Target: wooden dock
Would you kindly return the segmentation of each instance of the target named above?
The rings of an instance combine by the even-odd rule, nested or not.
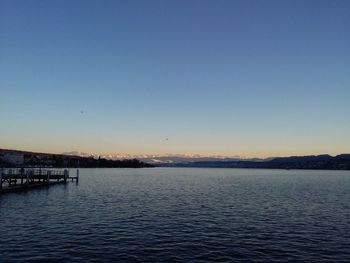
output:
[[[73,177],[69,175],[70,171],[67,169],[36,168],[0,168],[0,194],[8,192],[19,191],[30,189],[36,187],[47,186],[55,184],[59,184],[66,183],[71,180],[72,182],[74,181],[79,182],[79,169],[76,170],[76,176]]]

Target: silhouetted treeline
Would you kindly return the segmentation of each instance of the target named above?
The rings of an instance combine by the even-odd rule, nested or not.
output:
[[[101,158],[85,157],[65,155],[54,154],[36,153],[16,151],[6,150],[5,152],[3,149],[3,153],[0,156],[0,167],[20,167],[35,166],[58,167],[65,167],[98,168],[133,168],[154,167],[149,164],[136,159],[112,160]]]
[[[52,160],[48,163],[47,161],[43,162],[36,160],[32,160],[27,163],[28,165],[33,166],[49,164],[50,166],[57,167],[70,167],[93,168],[135,168],[152,167],[152,165],[148,164],[136,159],[112,160],[101,158],[96,159],[91,157],[72,157],[54,156]]]
[[[0,167],[13,167],[13,164],[11,164],[7,162],[0,159]]]

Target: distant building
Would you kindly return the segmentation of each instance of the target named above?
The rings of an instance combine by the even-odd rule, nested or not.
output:
[[[0,159],[1,159],[6,162],[17,165],[22,165],[24,162],[24,155],[23,153],[11,152],[4,152],[0,154]]]

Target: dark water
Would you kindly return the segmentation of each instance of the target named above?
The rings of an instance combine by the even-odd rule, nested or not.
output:
[[[140,261],[147,262],[161,261],[166,262],[236,262],[240,261],[271,262],[321,262],[350,262],[350,171],[301,171],[230,169],[204,169],[156,168],[154,169],[82,169],[79,184],[72,183],[33,190],[28,192],[4,194],[0,198],[0,262],[24,261],[47,262],[108,262],[113,261],[136,262]]]

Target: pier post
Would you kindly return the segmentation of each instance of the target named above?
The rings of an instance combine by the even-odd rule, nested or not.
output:
[[[12,174],[12,169],[9,169],[8,171],[8,175],[10,175],[9,179],[8,180],[8,185],[11,186],[12,184],[12,178],[11,180]]]
[[[66,168],[64,171],[64,181],[66,184],[68,175],[68,171]]]
[[[28,186],[29,182],[29,178],[30,170],[27,170],[26,175],[26,183]]]
[[[2,178],[3,174],[3,169],[1,169],[0,172],[0,194],[2,191],[2,186],[3,182]]]
[[[50,182],[50,173],[52,172],[48,171],[47,172],[47,184],[51,183]]]
[[[77,169],[76,174],[76,181],[78,184],[79,178],[79,169]]]
[[[23,178],[25,171],[23,167],[20,169],[21,181],[21,186],[23,183]]]

